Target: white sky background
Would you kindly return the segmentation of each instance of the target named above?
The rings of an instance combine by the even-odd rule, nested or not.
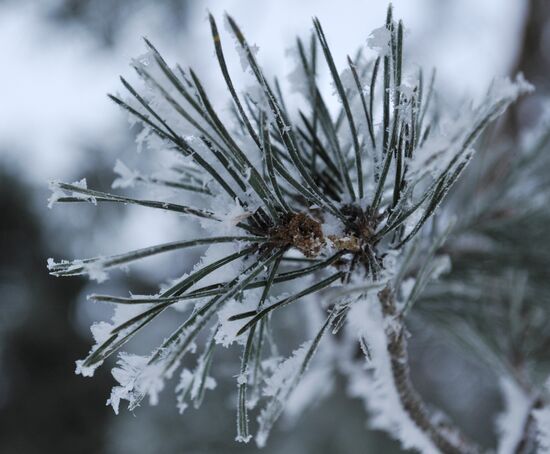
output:
[[[0,153],[21,166],[29,180],[39,184],[51,178],[62,178],[78,174],[79,163],[84,157],[80,147],[88,142],[102,143],[124,128],[120,112],[106,99],[105,92],[119,90],[118,74],[131,75],[128,60],[144,51],[140,36],[149,36],[171,61],[194,66],[214,94],[224,94],[205,18],[205,9],[210,9],[222,23],[223,11],[230,11],[250,40],[260,46],[259,58],[270,74],[287,75],[291,70],[290,62],[284,60],[286,49],[292,45],[296,34],[306,37],[311,27],[311,17],[316,14],[321,20],[337,62],[343,65],[347,53],[353,54],[373,29],[383,24],[387,2],[376,0],[293,0],[208,0],[192,2],[188,29],[184,26],[177,33],[164,27],[163,16],[154,5],[138,8],[122,27],[121,38],[112,49],[101,49],[90,35],[78,27],[62,27],[45,21],[42,12],[50,2],[9,2],[0,4],[0,54],[2,58],[0,77]],[[395,0],[395,17],[402,17],[409,32],[407,38],[410,60],[430,67],[437,66],[439,81],[455,94],[480,93],[494,75],[507,74],[519,43],[525,0]],[[242,74],[238,62],[234,59],[231,65],[235,78]],[[226,33],[225,48],[234,47]]]

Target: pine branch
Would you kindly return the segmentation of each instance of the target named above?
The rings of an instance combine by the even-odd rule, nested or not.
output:
[[[96,368],[163,313],[177,306],[186,318],[148,357],[120,353],[114,375],[120,385],[114,388],[109,401],[117,413],[121,398],[134,410],[147,395],[154,404],[166,380],[181,366],[177,406],[183,411],[188,398],[198,407],[208,387],[216,344],[244,343],[239,370],[237,408],[237,440],[246,442],[252,437],[248,418],[262,378],[271,385],[268,403],[260,413],[256,442],[261,445],[307,370],[323,335],[352,327],[350,317],[358,303],[351,297],[387,287],[379,295],[388,329],[384,346],[390,354],[392,380],[402,405],[413,424],[442,452],[477,452],[478,447],[466,440],[454,426],[435,420],[412,385],[408,371],[404,318],[411,311],[417,311],[420,297],[440,263],[438,255],[451,226],[441,236],[425,228],[461,177],[474,155],[472,147],[480,135],[516,98],[532,88],[521,78],[495,84],[483,101],[469,112],[459,112],[461,117],[433,115],[434,72],[425,90],[423,72],[411,78],[404,65],[404,24],[394,21],[390,5],[385,25],[371,34],[369,45],[379,56],[367,62],[361,50],[348,60],[345,72],[339,72],[321,24],[316,18],[309,48],[296,39],[296,74],[303,76],[300,90],[308,106],[294,113],[276,77],[268,81],[256,57],[257,47],[251,46],[233,18],[226,16],[228,31],[233,37],[244,69],[252,73],[256,87],[242,94],[233,82],[216,20],[209,14],[209,23],[217,62],[231,102],[229,115],[217,110],[205,84],[193,69],[171,68],[151,42],[145,39],[148,53],[132,64],[143,85],[133,85],[121,77],[126,97],[108,96],[143,128],[140,137],[150,149],[174,150],[181,162],[169,166],[170,175],[143,175],[118,163],[115,170],[120,176],[112,187],[130,188],[135,182],[195,194],[194,207],[168,201],[143,199],[86,188],[86,180],[70,184],[53,181],[51,202],[77,202],[130,204],[184,214],[200,222],[208,233],[196,239],[184,239],[106,257],[47,263],[51,274],[58,276],[88,275],[100,281],[106,279],[106,270],[162,253],[204,245],[209,249],[192,271],[174,281],[156,295],[140,296],[90,295],[90,299],[116,305],[113,320],[92,325],[96,343],[76,371],[90,377]],[[321,328],[286,360],[278,361],[266,354],[266,343],[275,351],[277,344],[269,325],[292,304],[310,297],[315,294],[326,319]],[[318,84],[318,45],[342,106],[333,116]],[[398,292],[414,265],[416,281],[398,312],[391,288]],[[182,365],[183,359],[203,337],[207,339],[193,372]],[[277,363],[270,377],[262,366],[265,358]],[[369,344],[361,334],[360,343],[366,350]],[[492,206],[496,199],[487,195],[486,202]],[[418,262],[417,253],[424,253],[424,261]],[[280,295],[283,282],[288,293]]]
[[[404,324],[396,309],[394,295],[388,287],[378,293],[384,318],[391,324],[388,326],[395,326],[395,321],[399,320],[399,328],[392,328],[387,331],[387,347],[391,361],[391,369],[396,390],[404,409],[414,423],[433,443],[442,453],[456,454],[479,453],[480,449],[463,435],[458,427],[447,421],[443,422],[437,421],[429,411],[427,406],[413,386],[410,376],[408,361],[407,344]]]

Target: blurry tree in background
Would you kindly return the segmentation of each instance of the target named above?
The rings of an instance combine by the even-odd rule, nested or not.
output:
[[[72,453],[78,445],[78,451],[85,453],[101,452],[109,413],[105,407],[93,403],[103,399],[108,383],[105,375],[90,387],[74,379],[72,361],[87,344],[71,321],[76,300],[85,285],[83,280],[63,281],[50,279],[42,272],[44,257],[59,253],[59,248],[45,239],[42,219],[33,209],[34,190],[20,181],[6,169],[0,169],[0,211],[2,215],[0,234],[0,297],[2,314],[0,318],[0,450],[4,453],[28,453],[43,452]]]
[[[147,0],[61,0],[53,2],[52,8],[46,11],[50,18],[58,22],[62,27],[72,23],[76,23],[84,27],[97,38],[100,43],[106,46],[113,46],[117,41],[121,26],[130,15],[150,4]],[[184,0],[165,0],[155,7],[164,12],[163,17],[168,29],[173,30],[185,28],[187,24],[189,3]]]
[[[550,72],[550,3],[544,0],[528,0],[529,6],[521,39],[522,43],[516,62],[512,71],[524,73],[525,77],[537,87],[537,91],[533,96],[521,101],[511,110],[512,124],[512,136],[516,134],[526,127],[535,125],[542,114],[545,104],[548,105],[548,97],[550,93],[550,80],[548,76]]]

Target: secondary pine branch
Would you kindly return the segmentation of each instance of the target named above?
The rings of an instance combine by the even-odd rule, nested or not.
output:
[[[477,445],[468,440],[458,427],[449,421],[437,421],[433,414],[431,414],[419,393],[415,389],[410,377],[407,348],[406,331],[403,321],[396,308],[395,300],[392,290],[387,287],[378,293],[378,297],[381,304],[384,318],[388,322],[386,331],[387,339],[387,347],[391,362],[391,369],[395,387],[403,408],[417,427],[425,434],[442,453],[449,454],[473,454],[482,452]]]

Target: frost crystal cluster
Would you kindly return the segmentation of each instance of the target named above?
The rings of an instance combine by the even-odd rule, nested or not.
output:
[[[197,74],[191,69],[170,66],[147,39],[147,53],[132,62],[143,84],[138,88],[121,79],[128,96],[109,96],[142,128],[137,141],[151,151],[168,150],[175,156],[163,175],[146,175],[117,160],[113,188],[128,189],[137,185],[160,186],[174,191],[170,201],[137,198],[89,189],[85,180],[71,184],[53,181],[51,202],[80,202],[133,204],[186,216],[200,221],[201,235],[113,256],[47,263],[54,276],[86,275],[100,282],[108,278],[108,271],[156,254],[196,247],[207,249],[190,272],[162,286],[158,294],[145,296],[90,295],[90,299],[115,305],[113,320],[92,325],[95,343],[88,355],[77,363],[77,372],[88,377],[111,356],[119,355],[112,373],[117,382],[108,401],[117,413],[123,399],[131,411],[145,399],[155,405],[167,379],[177,376],[177,407],[183,412],[191,401],[197,408],[208,390],[217,386],[214,379],[216,350],[236,344],[242,349],[240,365],[235,366],[237,393],[237,441],[251,440],[250,415],[257,414],[256,443],[263,446],[273,425],[286,408],[295,413],[322,394],[336,372],[348,376],[350,394],[364,399],[374,427],[386,430],[408,447],[424,452],[477,452],[479,448],[444,416],[426,407],[409,379],[405,321],[426,286],[450,270],[451,261],[440,249],[455,224],[449,216],[442,216],[443,229],[424,229],[474,156],[476,139],[518,96],[533,89],[524,79],[496,81],[479,103],[453,112],[435,110],[434,77],[426,79],[423,72],[403,65],[403,24],[393,20],[390,6],[385,25],[371,34],[367,41],[373,60],[360,52],[339,72],[320,23],[315,18],[313,38],[307,44],[298,39],[294,55],[297,65],[289,78],[304,107],[289,111],[277,80],[270,81],[257,62],[258,48],[249,44],[230,15],[225,18],[228,33],[235,41],[242,67],[256,83],[240,93],[232,81],[215,18],[209,17],[216,57],[231,100],[231,116],[218,112]],[[277,319],[293,308],[303,306],[302,315],[316,330],[286,358],[277,354]],[[181,324],[150,354],[142,356],[121,351],[127,342],[166,311]],[[316,81],[321,61],[326,63],[340,107],[335,115]],[[523,418],[523,407],[517,407],[509,417]],[[549,418],[541,409],[536,418]],[[549,437],[543,428],[539,438]]]

